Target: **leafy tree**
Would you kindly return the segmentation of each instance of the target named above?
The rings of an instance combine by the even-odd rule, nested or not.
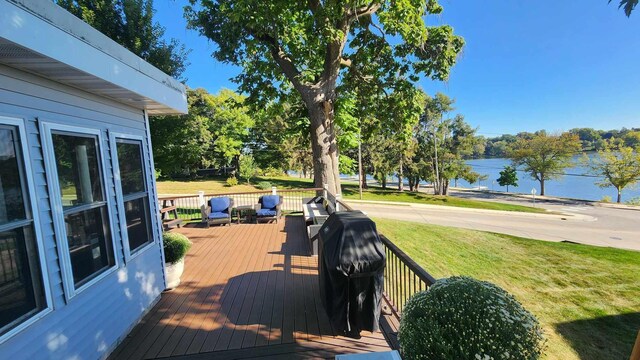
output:
[[[201,97],[203,93],[188,90],[188,101],[189,113],[185,115],[165,116],[158,116],[150,117],[150,129],[152,141],[154,148],[154,160],[156,169],[164,176],[174,177],[191,175],[199,168],[208,166],[210,162],[207,155],[213,136],[210,131],[209,119],[196,109],[202,102]]]
[[[590,160],[585,154],[583,161],[590,169],[593,174],[603,177],[604,178],[595,184],[603,188],[614,187],[617,191],[617,203],[621,203],[622,190],[637,183],[640,179],[640,154],[631,147],[623,147],[616,151],[609,149],[597,152],[597,156]]]
[[[444,117],[448,113],[454,110],[453,106],[454,100],[438,92],[435,97],[427,99],[424,113],[420,121],[419,140],[423,145],[421,149],[424,153],[431,168],[432,181],[434,186],[434,194],[439,195],[447,195],[450,179],[460,178],[466,173],[471,171],[470,167],[460,160],[472,154],[478,139],[475,135],[476,131],[465,122],[463,116],[459,114],[452,119]]]
[[[187,64],[187,58],[189,51],[175,39],[167,41],[163,39],[165,28],[159,24],[153,22],[153,0],[56,0],[57,4],[95,28],[113,40],[172,77],[181,78]]]
[[[628,147],[637,148],[640,146],[640,131],[628,131],[623,137],[624,142],[624,146]]]
[[[213,56],[220,61],[243,67],[244,71],[234,79],[240,86],[241,91],[250,95],[251,101],[264,106],[293,88],[304,104],[310,120],[309,130],[314,162],[314,180],[316,187],[327,183],[331,192],[338,193],[340,184],[339,177],[336,119],[336,103],[339,97],[337,86],[343,81],[369,82],[384,87],[409,80],[415,83],[423,76],[438,80],[446,80],[464,43],[462,38],[453,34],[453,29],[447,25],[426,26],[424,15],[439,14],[443,9],[436,0],[422,1],[375,1],[371,2],[353,1],[339,2],[312,0],[296,2],[277,0],[267,0],[259,2],[244,0],[190,0],[191,5],[185,8],[190,26],[219,45]]]
[[[509,192],[509,186],[518,187],[518,180],[516,168],[512,166],[505,166],[503,170],[499,172],[500,176],[497,180],[500,186],[507,186],[507,192]]]
[[[540,195],[545,195],[545,181],[555,179],[561,177],[564,169],[572,165],[571,157],[582,149],[579,138],[574,134],[565,133],[561,135],[549,135],[543,132],[539,132],[531,137],[523,137],[516,141],[508,153],[508,157],[513,161],[515,166],[522,166],[529,175],[540,183]]]
[[[247,184],[250,184],[250,179],[256,175],[258,170],[256,162],[251,154],[242,154],[239,158],[239,166],[238,173],[240,177],[246,180]]]
[[[630,16],[632,12],[635,8],[639,1],[640,0],[620,0],[619,7],[619,8],[623,8],[626,15],[628,17]],[[614,0],[609,0],[609,4],[610,3]]]
[[[154,150],[155,163],[156,167],[165,176],[182,176],[194,174],[196,169],[214,166],[223,166],[228,164],[239,155],[245,143],[249,130],[253,124],[253,120],[248,114],[248,109],[243,105],[244,97],[224,88],[218,95],[209,94],[205,89],[188,89],[188,115],[162,116],[150,117],[150,128]]]

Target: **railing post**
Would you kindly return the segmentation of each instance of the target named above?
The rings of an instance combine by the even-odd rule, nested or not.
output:
[[[328,184],[324,183],[326,184],[323,184],[323,197],[324,199],[328,199]]]
[[[201,208],[204,204],[205,205],[204,191],[198,191],[198,195],[199,205]]]
[[[340,209],[340,205],[339,201],[343,198],[342,197],[341,193],[339,193],[335,195],[335,211],[337,212],[341,211]]]
[[[277,193],[277,188],[276,186],[272,186],[271,191],[272,189],[272,195],[276,195]]]

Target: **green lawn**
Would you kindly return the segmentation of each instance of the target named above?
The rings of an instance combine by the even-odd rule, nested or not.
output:
[[[393,190],[371,189],[363,192],[363,200],[402,202],[427,204],[480,209],[536,213],[547,213],[546,209],[518,205],[485,201],[473,200],[449,196],[437,196],[423,193],[407,192],[401,192]],[[358,187],[347,185],[342,187],[345,199],[359,199]]]
[[[546,359],[628,359],[637,333],[640,328],[640,252],[572,244],[547,242],[497,234],[391,220],[376,219],[379,231],[387,236],[436,278],[458,275],[466,275],[496,283],[510,292],[541,320],[549,340]]]
[[[233,193],[259,190],[254,185],[261,181],[269,181],[275,186],[282,189],[303,188],[313,187],[312,179],[304,179],[283,176],[281,177],[259,177],[251,181],[252,185],[248,185],[244,182],[232,187],[226,186],[225,178],[221,178],[201,180],[157,181],[158,194],[195,194],[201,190],[207,193]],[[379,188],[371,188],[363,192],[363,200],[416,203],[482,209],[538,213],[546,213],[544,209],[518,205],[465,199],[448,196],[436,196],[423,193],[401,192],[393,190],[383,190]],[[342,183],[342,188],[345,199],[359,199],[358,187],[355,183]]]

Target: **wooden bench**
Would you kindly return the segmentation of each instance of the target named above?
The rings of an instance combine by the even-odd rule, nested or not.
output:
[[[316,197],[314,198],[303,198],[303,214],[307,228],[308,239],[310,242],[311,250],[313,255],[318,255],[318,242],[317,235],[324,222],[335,210],[334,204],[321,197]]]
[[[163,205],[160,211],[162,221],[164,229],[167,230],[171,229],[173,227],[180,227],[183,221],[183,220],[178,217],[177,208],[175,204],[175,199],[163,199]],[[172,220],[169,215],[172,214],[174,218]]]

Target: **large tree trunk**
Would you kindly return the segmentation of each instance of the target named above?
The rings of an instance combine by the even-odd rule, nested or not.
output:
[[[333,108],[333,104],[329,101],[307,103],[307,105],[310,121],[310,128],[311,142],[313,157],[314,186],[321,187],[325,184],[328,186],[328,191],[333,194],[337,194],[341,193],[338,163],[338,151],[333,119],[334,115]]]
[[[382,189],[386,190],[387,186],[387,179],[385,174],[382,178]]]
[[[616,189],[618,190],[617,193],[617,203],[621,203],[621,191],[620,189]]]
[[[545,194],[545,181],[544,177],[541,177],[540,182],[540,196],[544,196]]]

